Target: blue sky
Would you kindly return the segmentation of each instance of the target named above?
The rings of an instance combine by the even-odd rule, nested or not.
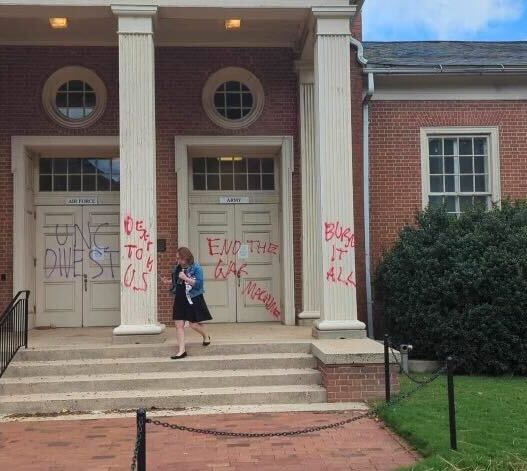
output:
[[[437,40],[519,41],[527,41],[527,0],[366,0],[363,13],[364,19],[364,40],[371,41]]]

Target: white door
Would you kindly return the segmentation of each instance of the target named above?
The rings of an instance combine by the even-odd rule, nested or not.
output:
[[[279,321],[281,317],[280,276],[280,253],[278,215],[278,204],[240,204],[238,205],[192,205],[190,219],[190,247],[197,259],[204,269],[205,278],[206,300],[215,322],[258,322]]]
[[[37,208],[37,243],[36,266],[37,275],[36,310],[36,326],[70,327],[93,326],[111,326],[118,325],[120,320],[119,213],[119,207],[114,205],[108,206],[41,206]]]

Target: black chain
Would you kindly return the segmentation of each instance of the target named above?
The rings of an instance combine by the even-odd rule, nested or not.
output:
[[[157,420],[147,419],[146,422],[154,425],[161,426],[165,428],[187,432],[217,436],[252,438],[264,438],[273,437],[296,436],[326,430],[340,427],[367,418],[373,418],[386,408],[397,404],[413,395],[418,391],[438,378],[446,371],[446,367],[442,367],[430,378],[425,382],[420,383],[414,388],[393,398],[393,399],[380,405],[368,412],[360,415],[345,419],[341,421],[325,425],[289,431],[252,433],[223,431],[218,430],[204,429],[189,427],[177,424],[172,424]]]
[[[417,384],[428,384],[429,377],[423,380],[416,379],[403,369],[401,362],[400,362],[395,354],[396,349],[390,344],[389,348],[394,359],[400,369],[400,372],[414,383]]]
[[[136,437],[136,441],[132,459],[131,467],[131,471],[135,471],[137,466],[137,462],[139,451],[140,443],[144,433],[143,427],[142,423],[139,423]]]

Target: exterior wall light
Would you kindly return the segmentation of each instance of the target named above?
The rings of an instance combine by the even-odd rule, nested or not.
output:
[[[66,18],[56,17],[53,17],[49,18],[49,21],[51,28],[56,29],[66,29],[68,26],[68,19]]]
[[[241,19],[229,19],[225,20],[225,29],[228,30],[233,30],[240,29],[241,27]]]

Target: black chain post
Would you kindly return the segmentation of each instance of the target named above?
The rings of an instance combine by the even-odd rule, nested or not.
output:
[[[450,432],[450,445],[452,450],[457,450],[457,442],[456,419],[455,403],[454,388],[454,371],[455,365],[452,357],[447,357],[447,371],[448,393],[449,418]]]
[[[137,431],[139,439],[139,446],[137,460],[137,471],[146,471],[146,411],[143,409],[138,409],[137,412]]]
[[[384,336],[384,355],[385,377],[385,386],[386,402],[390,402],[391,398],[390,370],[389,357],[389,337],[386,333]]]

